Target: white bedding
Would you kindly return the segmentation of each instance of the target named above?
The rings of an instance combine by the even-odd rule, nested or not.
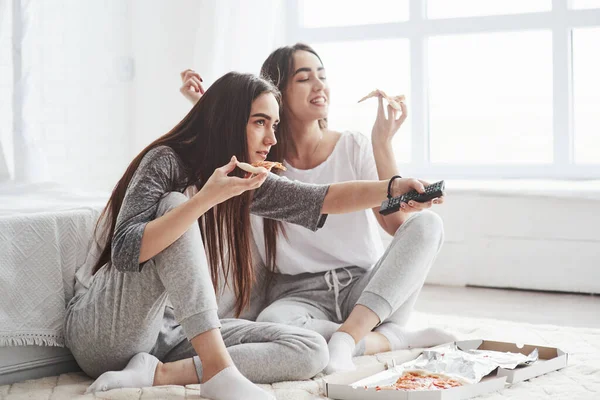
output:
[[[63,345],[62,326],[66,302],[72,297],[75,271],[85,260],[94,224],[109,194],[74,192],[53,184],[21,185],[2,183],[0,187],[0,294],[0,346],[27,345],[31,344],[59,346]]]
[[[0,217],[21,214],[30,214],[44,212],[68,210],[73,209],[102,208],[106,203],[110,194],[103,192],[84,192],[66,188],[56,184],[50,183],[28,184],[19,184],[8,182],[0,182]]]

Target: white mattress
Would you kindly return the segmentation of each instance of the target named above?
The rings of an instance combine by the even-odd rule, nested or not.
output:
[[[40,345],[63,345],[62,324],[66,302],[72,297],[75,271],[85,260],[95,222],[106,201],[108,194],[75,192],[53,184],[22,185],[2,183],[0,187],[0,294],[0,346],[33,344]]]
[[[75,209],[87,208],[91,207],[96,208],[102,208],[108,199],[109,194],[104,192],[84,192],[66,188],[56,184],[50,183],[28,184],[18,184],[10,182],[0,182],[0,216],[6,216],[22,214],[27,214]]]

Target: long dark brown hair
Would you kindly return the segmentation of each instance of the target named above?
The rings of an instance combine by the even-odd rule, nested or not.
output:
[[[117,217],[129,184],[144,156],[151,150],[159,146],[169,146],[178,155],[184,175],[183,181],[174,183],[172,190],[181,191],[193,184],[199,191],[216,169],[228,163],[233,154],[241,161],[248,161],[246,129],[253,101],[262,94],[271,92],[280,101],[279,91],[273,84],[254,75],[231,72],[216,80],[181,122],[169,132],[153,142],[137,155],[115,187],[107,204],[96,226],[96,231],[103,229],[106,242],[100,257],[93,270],[94,274],[111,260],[111,248]],[[252,193],[246,192],[208,210],[198,221],[211,270],[211,275],[215,292],[219,286],[219,268],[224,272],[225,285],[229,285],[229,275],[233,276],[233,287],[236,294],[236,317],[248,306],[254,278],[250,242],[251,238],[249,212]],[[238,169],[234,173],[241,177],[243,172]]]
[[[269,161],[283,162],[292,140],[291,129],[289,125],[289,115],[285,106],[286,89],[295,67],[293,57],[296,51],[306,51],[315,55],[322,64],[322,60],[313,48],[303,43],[297,43],[294,45],[281,47],[273,51],[268,57],[263,64],[260,72],[260,76],[265,79],[270,80],[279,90],[282,96],[283,107],[280,110],[280,120],[277,130],[277,144],[270,152],[268,156]],[[276,272],[276,240],[278,232],[281,231],[285,235],[284,227],[279,221],[268,219],[264,219],[264,228],[266,263],[267,269],[273,272]],[[327,120],[323,119],[319,121],[319,126],[322,130],[327,128]]]

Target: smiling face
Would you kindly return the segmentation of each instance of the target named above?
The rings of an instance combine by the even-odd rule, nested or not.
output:
[[[293,69],[284,94],[284,105],[291,115],[295,118],[302,121],[311,121],[323,119],[327,117],[330,94],[329,87],[326,80],[326,76],[324,68],[318,57],[310,52],[302,50],[297,50],[293,56]]]
[[[279,107],[275,96],[271,93],[263,93],[253,101],[246,129],[248,149],[248,159],[250,163],[253,163],[266,160],[268,154],[270,150],[277,142],[275,135],[276,128],[279,121]]]

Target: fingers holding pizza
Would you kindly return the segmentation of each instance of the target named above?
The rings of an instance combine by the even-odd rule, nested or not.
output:
[[[286,167],[282,163],[278,162],[264,161],[260,161],[252,164],[241,162],[237,162],[237,167],[243,170],[247,173],[245,177],[247,178],[261,173],[266,171],[270,172],[273,168],[285,171]]]
[[[387,95],[384,91],[379,89],[375,89],[367,95],[360,99],[358,103],[362,102],[367,99],[373,97],[384,98],[389,104],[393,108],[398,111],[402,112],[402,108],[401,103],[405,102],[406,99],[404,95],[401,95],[392,97]]]
[[[391,139],[399,129],[406,119],[408,114],[407,107],[405,103],[406,99],[404,95],[394,96],[390,96],[380,89],[376,89],[358,101],[360,102],[372,97],[378,98],[379,104],[376,121],[373,126],[372,133],[372,139],[374,143],[379,142],[385,143]],[[384,99],[388,102],[387,110],[387,117],[384,110]]]

